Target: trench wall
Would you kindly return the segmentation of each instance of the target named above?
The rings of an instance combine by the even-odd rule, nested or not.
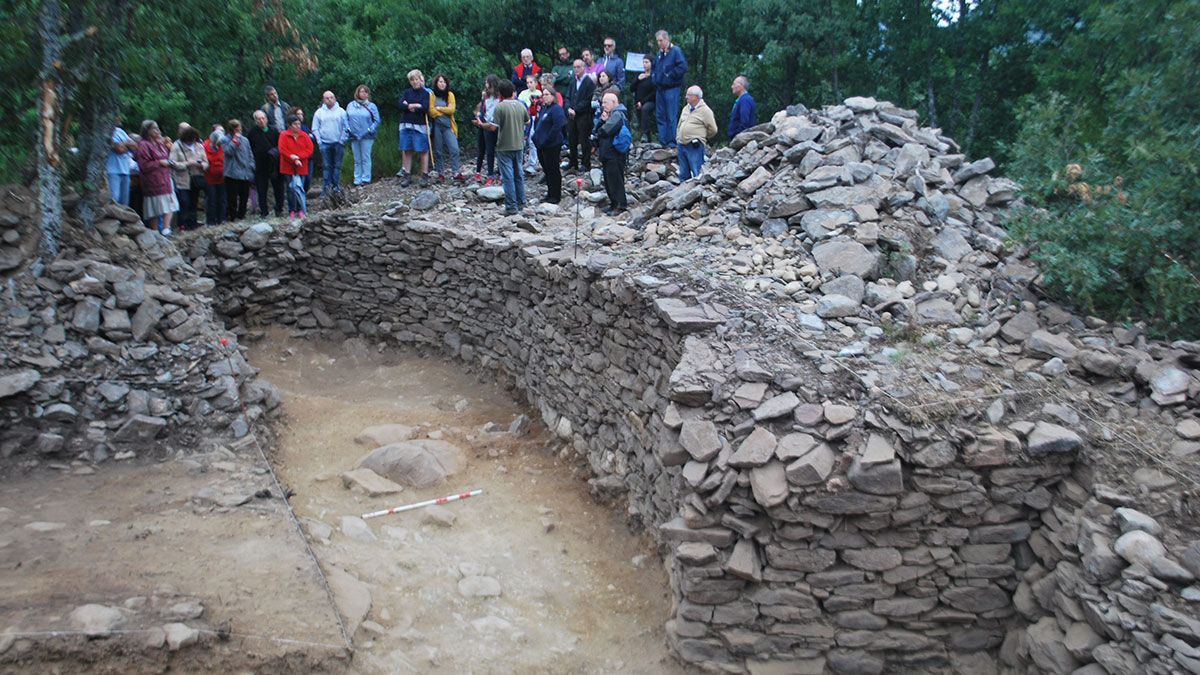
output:
[[[1012,606],[1023,572],[1038,561],[1029,542],[1052,511],[1051,496],[1073,469],[1074,453],[1030,457],[1024,430],[954,436],[938,428],[915,428],[808,362],[755,360],[756,336],[736,331],[737,313],[704,301],[661,269],[641,269],[610,256],[581,254],[578,260],[552,241],[530,233],[484,234],[426,222],[374,217],[335,216],[312,219],[245,248],[231,232],[216,240],[197,239],[189,253],[192,263],[216,279],[214,307],[239,331],[269,324],[431,346],[510,376],[553,428],[589,464],[599,488],[627,496],[630,507],[663,546],[675,601],[667,626],[671,646],[682,660],[705,669],[732,672],[880,672],[961,670],[960,658],[999,648],[1007,634],[1019,635],[1024,621]]]

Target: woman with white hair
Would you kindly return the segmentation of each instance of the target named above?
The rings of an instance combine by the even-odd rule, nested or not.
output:
[[[174,213],[178,211],[179,206],[172,178],[172,170],[178,167],[169,159],[170,151],[169,140],[164,138],[158,125],[154,120],[143,120],[140,131],[140,139],[134,154],[141,178],[141,189],[143,196],[143,216],[147,223],[153,225],[161,234],[168,236],[172,234],[171,223]]]
[[[429,184],[428,168],[430,144],[429,139],[428,118],[432,96],[426,88],[423,73],[415,68],[406,75],[411,86],[401,96],[399,103],[401,114],[399,148],[402,153],[401,170],[402,174],[401,187],[408,187],[411,183],[409,171],[414,152],[420,156],[421,175],[420,185],[426,188]]]

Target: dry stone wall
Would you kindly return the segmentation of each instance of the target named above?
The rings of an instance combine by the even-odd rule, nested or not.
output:
[[[272,385],[259,379],[238,351],[236,336],[225,332],[209,306],[213,280],[196,274],[167,238],[145,228],[131,210],[108,206],[94,231],[86,234],[72,222],[60,256],[47,264],[39,276],[32,273],[26,257],[18,257],[0,298],[0,457],[26,463],[76,461],[81,466],[153,452],[194,452],[213,444],[234,443],[247,438],[254,423],[278,408],[282,397]],[[36,230],[31,194],[7,191],[0,203],[0,214],[21,213],[13,232]]]
[[[934,426],[912,426],[839,372],[824,372],[812,362],[770,346],[745,325],[739,311],[676,279],[670,264],[642,269],[610,254],[580,254],[547,236],[519,231],[470,231],[425,221],[332,215],[275,233],[257,248],[246,248],[237,233],[193,244],[194,263],[217,278],[216,303],[243,332],[268,323],[426,345],[507,374],[541,410],[545,422],[588,461],[597,489],[628,496],[630,507],[665,546],[676,600],[667,632],[681,659],[711,670],[769,672],[772,667],[839,672],[959,669],[968,655],[998,648],[1019,617],[1011,600],[1034,556],[1028,543],[1083,441],[1076,434],[1040,418],[963,443]]]

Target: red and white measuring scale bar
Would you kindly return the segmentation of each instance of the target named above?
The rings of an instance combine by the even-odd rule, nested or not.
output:
[[[363,514],[361,518],[366,519],[378,517],[421,508],[434,505],[440,505],[477,496],[483,493],[483,489],[477,489],[471,491],[420,502],[375,512]]]

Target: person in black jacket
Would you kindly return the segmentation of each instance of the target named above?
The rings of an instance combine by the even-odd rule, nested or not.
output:
[[[656,125],[655,107],[656,87],[653,81],[653,60],[646,55],[643,59],[643,72],[634,80],[633,89],[641,142],[649,142]]]
[[[624,173],[627,153],[619,152],[614,145],[615,138],[627,123],[626,108],[619,103],[619,94],[611,91],[605,94],[602,100],[598,126],[595,131],[595,137],[598,149],[597,154],[602,166],[604,185],[610,206],[602,211],[607,215],[616,215],[628,209],[624,182]]]
[[[545,173],[547,189],[547,194],[542,202],[557,203],[561,200],[562,177],[560,168],[561,136],[567,122],[565,113],[557,102],[556,92],[548,86],[543,89],[532,141],[537,151],[539,163]]]
[[[595,88],[595,81],[586,73],[584,61],[576,59],[573,65],[573,78],[565,95],[567,111],[567,120],[569,140],[568,171],[581,170],[585,172],[590,168],[590,159],[591,149],[590,138],[592,130],[593,112],[591,105]]]
[[[279,172],[278,141],[279,132],[269,126],[267,116],[261,109],[253,114],[255,125],[247,134],[255,161],[254,177],[260,215],[265,218],[268,214],[267,190],[269,185],[273,191],[274,201],[274,215],[278,217],[282,216],[284,199],[283,177]]]

